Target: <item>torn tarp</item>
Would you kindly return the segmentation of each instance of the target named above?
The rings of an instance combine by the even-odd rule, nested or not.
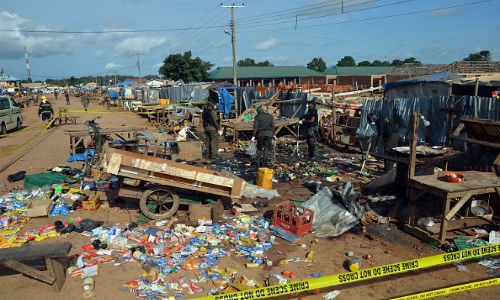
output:
[[[340,200],[337,191],[335,196],[329,188],[326,187],[322,189],[302,205],[305,207],[314,210],[313,229],[316,235],[323,238],[337,236],[342,234],[359,223],[359,220],[351,213],[346,209]]]

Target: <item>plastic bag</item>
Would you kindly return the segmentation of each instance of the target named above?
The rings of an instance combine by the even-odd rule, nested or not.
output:
[[[250,155],[251,156],[255,156],[257,151],[256,150],[256,142],[251,140],[250,139],[248,146],[248,150],[247,148],[246,154]]]

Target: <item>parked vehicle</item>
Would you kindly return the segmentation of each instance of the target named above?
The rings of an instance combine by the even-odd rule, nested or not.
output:
[[[23,119],[22,118],[21,109],[17,103],[9,96],[3,94],[0,98],[0,134],[6,134],[7,131],[13,129],[20,130],[22,126]]]

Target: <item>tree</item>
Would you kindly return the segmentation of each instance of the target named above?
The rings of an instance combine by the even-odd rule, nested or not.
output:
[[[484,50],[477,53],[470,53],[468,57],[463,59],[463,61],[491,61],[491,55],[490,51],[486,50]]]
[[[201,60],[199,57],[193,58],[191,51],[188,51],[183,54],[171,54],[164,60],[163,65],[159,68],[159,73],[165,77],[174,80],[182,80],[187,83],[195,81],[201,81],[208,78],[208,70],[214,65],[209,62]]]
[[[391,63],[391,66],[400,66],[404,64],[403,61],[402,61],[398,59],[394,59]]]
[[[344,56],[341,60],[337,62],[337,66],[356,66],[356,64],[354,58],[350,56]]]
[[[327,67],[325,61],[321,58],[314,58],[307,64],[307,68],[318,72],[322,72],[326,71]]]
[[[68,85],[71,86],[75,86],[77,85],[77,81],[75,77],[73,76],[71,76],[68,80]]]
[[[406,58],[403,62],[403,64],[409,63],[414,64],[420,64],[418,65],[422,64],[421,62],[416,60],[416,58],[412,57],[408,58]]]
[[[358,66],[371,66],[371,63],[369,61],[365,60],[366,61],[362,61],[358,63]]]
[[[256,66],[272,66],[274,65],[270,62],[266,60],[267,61],[264,61],[256,63],[254,59],[248,58],[243,59],[245,60],[239,60],[237,64],[237,66],[243,67]]]

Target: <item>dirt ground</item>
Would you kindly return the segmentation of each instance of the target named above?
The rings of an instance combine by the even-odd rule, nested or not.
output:
[[[270,274],[291,271],[296,274],[297,280],[310,278],[312,273],[330,275],[346,272],[344,261],[348,258],[345,253],[352,251],[356,256],[373,255],[371,260],[362,259],[362,268],[378,266],[442,253],[441,251],[429,248],[413,237],[402,232],[393,224],[382,224],[372,223],[365,230],[352,231],[335,238],[319,239],[312,232],[303,236],[294,244],[278,238],[269,253],[274,266],[247,270],[244,265],[248,261],[241,257],[229,256],[220,261],[219,267],[233,266],[248,277],[261,281]],[[23,112],[24,124],[22,132],[14,132],[0,139],[0,181],[2,194],[15,188],[23,189],[23,181],[9,183],[6,176],[23,170],[30,174],[40,173],[61,164],[81,168],[82,162],[72,163],[65,162],[69,155],[69,136],[63,132],[68,129],[83,129],[83,122],[96,116],[102,116],[99,122],[103,128],[129,127],[133,126],[148,127],[147,120],[136,114],[119,110],[107,111],[95,103],[91,103],[89,112],[76,112],[70,114],[79,116],[78,124],[57,126],[53,129],[45,130],[40,124],[35,107],[26,107]],[[335,289],[341,290],[337,299],[385,299],[465,283],[487,279],[486,268],[475,261],[463,262],[470,272],[460,272],[453,264],[323,289],[318,296],[311,292],[284,296],[279,299],[323,299],[324,294]],[[52,286],[0,268],[2,287],[2,299],[83,299],[82,278],[68,276],[65,284],[60,292],[55,292]],[[96,278],[94,295],[89,299],[136,299],[134,294],[119,289],[129,281],[138,279],[142,271],[138,263],[131,261],[120,266],[104,263],[99,265],[99,274]],[[98,211],[78,210],[67,216],[89,218],[124,227],[138,219],[138,201],[131,200],[116,206],[103,205]],[[295,200],[305,200],[314,194],[297,182],[273,184],[282,196],[269,202],[270,206],[291,197]],[[494,286],[451,295],[447,299],[498,299],[500,287]],[[70,241],[73,245],[70,255],[82,253],[82,245],[90,242],[89,238],[74,232],[44,241],[44,243]],[[38,229],[59,219],[66,221],[67,217],[60,216],[55,218],[35,218],[30,220],[22,230]],[[279,264],[280,259],[297,257],[304,258],[311,249],[314,253],[314,262],[309,266],[299,263]],[[184,296],[184,300],[204,296],[214,286],[208,281],[200,285],[205,289],[203,293]],[[65,107],[64,96],[56,100],[49,97],[57,113],[59,107]],[[195,271],[183,271],[168,275],[174,279],[182,275],[192,278]],[[82,109],[79,98],[71,97],[71,109]],[[181,221],[186,212],[180,211]],[[261,213],[269,208],[260,208]],[[244,198],[242,202],[252,202]]]

